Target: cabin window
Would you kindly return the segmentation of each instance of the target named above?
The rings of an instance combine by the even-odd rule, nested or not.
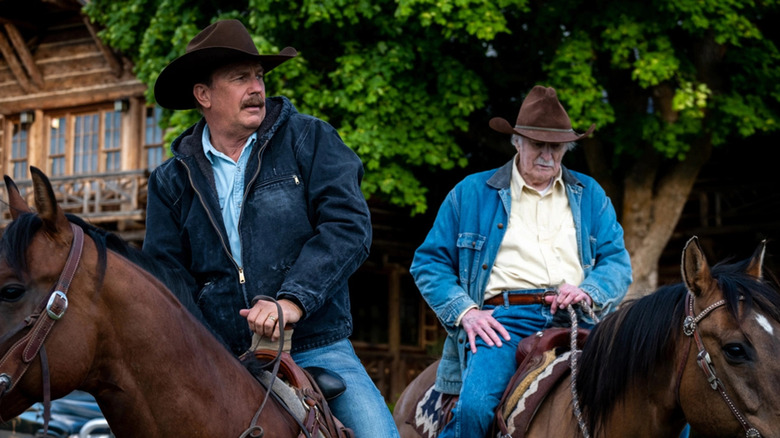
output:
[[[73,116],[73,174],[84,174],[100,172],[109,172],[121,170],[121,112],[111,110],[77,115]]]
[[[61,176],[65,175],[66,167],[66,119],[65,117],[51,118],[49,149],[50,170],[49,171],[51,176]]]
[[[27,124],[17,123],[13,123],[13,129],[11,151],[11,161],[13,178],[17,180],[27,179],[28,157],[29,127]]]
[[[150,170],[160,165],[164,160],[163,131],[160,125],[160,121],[162,110],[160,106],[146,107],[145,129],[144,146],[146,153],[147,168]]]
[[[74,120],[75,125],[74,138],[74,159],[73,174],[93,173],[98,171],[97,164],[99,142],[99,114],[89,114],[77,115]]]
[[[104,113],[104,138],[103,151],[105,158],[105,172],[121,171],[121,112],[115,111]]]

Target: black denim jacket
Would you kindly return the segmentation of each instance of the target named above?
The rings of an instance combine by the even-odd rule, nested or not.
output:
[[[370,214],[360,187],[363,171],[362,163],[354,152],[345,145],[334,128],[322,120],[299,113],[285,97],[267,98],[267,118],[258,130],[258,140],[248,164],[245,176],[245,198],[239,222],[243,266],[238,266],[232,256],[220,209],[211,167],[203,152],[201,138],[205,123],[204,119],[180,135],[172,144],[173,157],[154,170],[149,179],[144,252],[171,266],[171,276],[183,276],[206,324],[238,355],[248,349],[252,335],[239,309],[250,307],[252,298],[259,295],[291,299],[303,309],[304,315],[294,330],[292,351],[297,352],[325,345],[348,337],[353,332],[347,280],[367,258],[371,242]]]

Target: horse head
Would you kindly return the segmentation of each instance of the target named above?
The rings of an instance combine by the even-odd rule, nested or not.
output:
[[[50,181],[39,169],[31,168],[35,209],[28,206],[15,183],[6,176],[12,219],[0,239],[0,410],[0,422],[16,416],[35,402],[52,400],[78,389],[92,393],[116,437],[223,436],[245,436],[251,432],[282,438],[299,436],[300,426],[283,404],[272,397],[251,373],[233,356],[157,277],[170,274],[165,266],[113,235],[64,212],[57,203]]]
[[[780,295],[774,286],[764,278],[763,266],[766,242],[761,242],[750,259],[740,263],[710,268],[698,240],[694,236],[687,244],[683,253],[681,269],[684,283],[689,292],[687,299],[684,332],[690,340],[679,387],[680,403],[685,416],[693,431],[704,436],[780,436],[780,363],[777,359],[780,348]]]
[[[0,363],[0,420],[11,418],[36,401],[63,396],[72,391],[85,378],[88,368],[83,359],[94,347],[95,335],[89,332],[90,325],[79,316],[80,310],[68,310],[68,301],[74,299],[63,291],[61,273],[68,268],[67,263],[77,233],[83,238],[83,231],[72,227],[63,211],[58,205],[50,182],[38,168],[31,168],[35,201],[35,212],[29,207],[12,179],[6,176],[5,181],[9,197],[8,201],[13,221],[6,229],[0,242],[0,349],[3,353]],[[59,339],[47,353],[44,343],[48,338]],[[78,267],[78,260],[69,262],[73,273]],[[67,373],[52,372],[66,368]],[[78,249],[80,255],[82,239]]]

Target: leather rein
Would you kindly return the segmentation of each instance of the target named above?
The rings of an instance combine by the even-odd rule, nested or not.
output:
[[[49,296],[38,306],[38,311],[29,315],[12,330],[0,338],[0,346],[21,332],[29,328],[29,332],[18,340],[5,354],[0,361],[0,398],[10,391],[14,386],[25,374],[34,359],[39,355],[41,362],[44,415],[44,436],[47,432],[51,411],[50,377],[47,358],[44,343],[54,324],[64,316],[68,306],[67,293],[81,259],[84,241],[84,231],[74,224],[70,224],[73,232],[73,238],[67,260],[58,280]],[[1,417],[0,422],[4,421]]]
[[[696,358],[697,363],[707,379],[712,389],[718,391],[733,414],[745,431],[747,438],[759,438],[762,436],[745,418],[727,394],[723,383],[717,376],[709,354],[706,350],[698,330],[697,324],[716,309],[726,304],[726,300],[721,300],[714,303],[697,315],[694,315],[694,295],[689,291],[686,296],[685,309],[685,317],[683,323],[683,333],[693,340],[687,344],[685,356],[679,366],[677,385],[677,397],[679,403],[679,393],[682,374],[688,359],[692,342],[695,342],[698,352]]]

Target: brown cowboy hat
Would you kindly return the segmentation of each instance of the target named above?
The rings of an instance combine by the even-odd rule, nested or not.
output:
[[[297,56],[297,51],[291,47],[286,47],[277,55],[260,55],[248,31],[240,21],[231,19],[218,21],[199,32],[188,44],[184,55],[177,58],[162,70],[155,83],[154,92],[157,103],[163,107],[176,110],[196,108],[193,93],[193,84],[204,80],[216,68],[235,61],[252,60],[259,61],[266,73],[286,61]]]
[[[562,143],[576,141],[592,133],[595,128],[595,123],[583,134],[577,134],[573,129],[568,115],[558,99],[555,89],[536,85],[524,100],[519,111],[514,128],[506,119],[495,117],[489,121],[489,126],[496,131],[506,134],[517,134],[541,142]]]

